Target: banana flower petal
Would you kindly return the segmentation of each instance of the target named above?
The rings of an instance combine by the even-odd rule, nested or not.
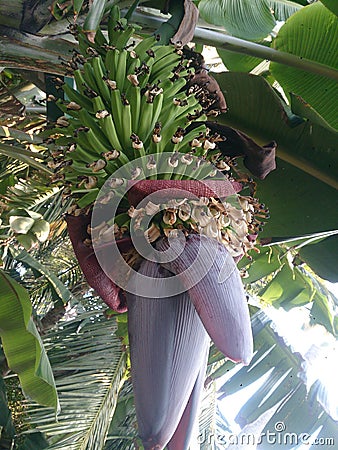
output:
[[[181,249],[181,243],[174,239],[170,239],[170,247],[168,240],[164,238],[157,243],[157,250],[162,251],[172,252],[173,261],[162,263],[164,267],[179,277],[184,286],[188,289],[189,295],[210,337],[221,352],[233,361],[249,364],[253,354],[253,343],[249,312],[245,293],[239,272],[233,259],[224,246],[215,240],[203,235],[191,235],[186,240],[184,250]]]
[[[130,341],[131,371],[139,433],[141,439],[146,450],[157,449],[163,449],[174,435],[188,402],[198,376],[205,364],[205,355],[209,347],[209,338],[187,293],[184,293],[167,298],[147,298],[127,293],[129,343]],[[145,277],[145,283],[149,284],[149,279],[159,278],[163,280],[163,289],[165,289],[165,278],[171,275],[157,263],[149,261],[143,261],[138,272]],[[143,282],[138,278],[137,283]],[[133,284],[133,277],[129,283]]]
[[[198,418],[200,409],[200,405],[206,376],[206,372],[209,350],[205,354],[205,360],[201,368],[197,378],[192,392],[177,429],[167,445],[167,450],[188,450],[190,446],[190,443],[194,428],[198,425]]]

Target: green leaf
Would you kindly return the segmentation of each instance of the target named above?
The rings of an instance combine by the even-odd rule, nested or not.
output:
[[[21,443],[20,444],[20,450],[38,450],[36,449],[42,450],[47,448],[48,447],[48,443],[42,433],[37,431],[38,432],[32,432],[25,434],[23,438],[21,437],[23,439]]]
[[[335,132],[334,128],[332,128],[324,118],[313,108],[306,102],[304,100],[301,96],[290,93],[290,99],[291,109],[293,113],[301,117],[309,120],[313,123],[325,128],[328,128],[331,132]]]
[[[18,147],[5,144],[0,141],[0,153],[14,159],[21,161],[34,168],[42,171],[48,173],[50,176],[54,173],[45,166],[35,159],[43,160],[44,156],[36,152],[32,152],[28,150]]]
[[[266,37],[272,30],[276,23],[274,18],[270,10],[269,5],[267,0],[201,0],[198,6],[199,7],[200,15],[203,19],[212,24],[224,27],[227,32],[234,36],[250,40],[257,40]]]
[[[292,270],[288,264],[284,264],[282,268],[266,287],[260,291],[259,296],[264,303],[273,305],[275,307],[282,307],[287,310],[291,307],[298,306],[309,303],[311,296],[311,289],[309,283],[297,272]]]
[[[59,407],[57,394],[53,375],[47,355],[45,351],[40,337],[31,316],[32,308],[27,291],[19,284],[8,276],[2,271],[0,271],[0,294],[1,298],[0,307],[0,336],[9,367],[18,374],[21,386],[25,395],[31,398],[40,404],[52,407],[57,411]]]
[[[83,30],[86,32],[96,31],[97,30],[99,26],[104,13],[107,0],[94,0],[87,15],[83,26]]]
[[[338,324],[336,320],[337,317],[334,310],[333,302],[329,301],[327,296],[322,293],[317,291],[314,298],[313,303],[310,314],[311,318],[310,322],[312,325],[316,324],[320,324],[324,326],[328,330],[332,333],[337,336],[338,334]]]
[[[114,411],[117,403],[118,393],[125,379],[126,367],[126,354],[122,350],[120,341],[115,335],[116,325],[114,320],[108,320],[103,317],[102,312],[97,311],[78,311],[75,319],[63,323],[58,329],[49,331],[44,337],[45,343],[55,375],[60,397],[61,411],[56,422],[52,411],[47,408],[37,408],[35,404],[27,404],[27,417],[30,427],[35,426],[44,433],[49,442],[49,450],[64,450],[103,449],[105,440]]]
[[[217,51],[223,63],[229,71],[249,72],[255,68],[259,64],[264,60],[255,57],[234,52],[217,48]]]
[[[249,277],[243,279],[243,282],[246,284],[255,282],[269,275],[274,272],[280,268],[282,264],[280,260],[281,252],[280,248],[276,247],[267,248],[261,247],[259,255],[254,257],[253,263],[248,263],[245,267],[249,274]],[[243,265],[240,266],[243,268]]]
[[[1,436],[6,434],[6,437],[14,438],[15,432],[14,426],[12,421],[11,412],[8,406],[7,400],[6,387],[3,379],[0,374],[0,449],[1,447]],[[2,352],[0,349],[0,356]]]
[[[336,0],[321,0],[321,4],[322,3],[335,14],[338,16],[338,4]]]
[[[286,0],[269,0],[269,4],[273,12],[274,17],[279,21],[286,21],[289,17],[303,7],[298,3],[292,1]],[[303,4],[307,4],[306,1],[301,3]]]
[[[74,14],[77,15],[80,13],[82,6],[84,2],[84,0],[72,0],[73,4],[73,6]]]
[[[338,21],[337,17],[319,2],[303,8],[292,16],[279,31],[274,43],[277,50],[289,53],[318,62],[325,66],[337,69],[338,65]],[[275,63],[271,63],[270,67],[273,74],[288,95],[291,91],[300,96],[316,110],[333,128],[338,128],[338,114],[337,103],[338,87],[336,82],[323,76],[317,75]]]
[[[338,236],[332,236],[314,245],[304,247],[299,250],[299,255],[317,275],[333,283],[337,283],[338,281],[337,265],[338,243]]]
[[[225,72],[218,74],[213,74],[225,95],[229,109],[228,113],[219,116],[218,121],[228,126],[239,129],[260,143],[265,144],[270,141],[274,140],[278,143],[277,156],[282,159],[292,164],[313,176],[334,187],[338,187],[338,152],[333,151],[337,144],[338,132],[332,132],[310,121],[294,120],[289,108],[277,93],[263,77],[242,73]],[[288,180],[283,176],[283,182],[288,184]],[[301,234],[295,230],[291,235]],[[306,232],[318,231],[315,228]],[[271,173],[268,178],[274,175]]]
[[[31,250],[34,245],[37,244],[38,240],[37,238],[33,233],[29,232],[26,234],[21,234],[17,236],[16,237],[17,241],[28,251]]]
[[[72,294],[56,275],[46,268],[47,267],[29,254],[28,254],[26,250],[20,251],[15,250],[12,248],[10,250],[13,256],[16,260],[20,261],[27,267],[34,269],[40,273],[40,274],[44,275],[55,291],[57,295],[65,304],[72,298]]]

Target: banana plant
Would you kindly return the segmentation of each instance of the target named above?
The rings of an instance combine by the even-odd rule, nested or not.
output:
[[[270,98],[274,101],[260,102],[270,92],[267,85],[259,81],[253,86],[250,82],[255,78],[252,76],[242,77],[241,83],[237,85],[237,74],[231,82],[231,76],[227,79],[222,76],[223,89],[227,91],[227,99],[230,105],[229,113],[224,117],[226,125],[235,126],[241,130],[250,134],[255,133],[260,129],[259,136],[253,134],[255,138],[264,144],[275,138],[279,128],[284,131],[278,134],[278,140],[283,143],[276,153],[279,157],[277,171],[271,174],[264,183],[258,182],[259,196],[265,200],[273,212],[273,220],[268,223],[265,229],[266,238],[272,242],[280,238],[301,237],[300,233],[314,233],[314,231],[324,231],[334,226],[334,216],[331,220],[326,212],[332,209],[335,193],[332,188],[335,182],[335,175],[332,168],[331,154],[329,149],[335,137],[331,125],[304,102],[301,96],[296,91],[297,96],[290,96],[292,100],[292,115],[283,102],[279,102],[276,116],[267,113],[267,117],[261,117],[256,114],[253,115],[252,111],[269,111],[274,110],[276,96],[274,90]],[[292,21],[290,27],[285,33],[280,35],[281,39],[278,44],[277,53],[266,45],[262,46],[246,42],[244,48],[247,53],[284,63],[295,64],[310,71],[323,70],[328,74],[332,74],[331,68],[322,63],[309,65],[309,58],[313,58],[312,54],[302,63],[296,55],[292,55],[293,49],[288,47],[287,54],[283,54],[283,39],[287,38],[292,28]],[[328,240],[309,246],[300,248],[299,256],[303,254],[305,259],[312,264],[317,263],[316,267],[324,277],[330,277],[334,280],[335,275],[332,271],[332,267],[335,263],[331,249],[336,242],[333,237]],[[195,34],[197,40],[209,43],[213,42],[224,48],[238,49],[243,49],[243,42],[221,34],[211,34],[197,28]],[[293,3],[285,6],[285,2],[270,2],[275,12],[275,18],[281,18],[285,19],[296,10],[301,10],[296,14],[301,14],[303,9]],[[46,57],[46,61],[52,57],[52,63],[48,67],[58,73],[63,73],[63,66],[51,52],[45,51],[42,47],[38,47],[40,53]],[[312,142],[313,129],[315,137],[325,134],[328,139],[321,147],[315,139],[315,154],[310,155],[305,151],[309,146],[313,147]],[[248,98],[252,97],[252,92],[257,92],[257,96],[253,102],[253,106],[247,109],[249,117],[248,118],[242,108],[236,113],[236,106],[246,104]],[[256,2],[265,10],[264,15],[269,26],[264,32],[269,32],[274,23],[271,13],[267,14],[266,2]],[[48,39],[31,39],[26,35],[26,44],[32,44],[47,45]],[[320,263],[318,248],[330,257],[329,264]],[[309,209],[304,213],[311,218],[307,221],[295,219],[302,216],[299,212],[303,210],[305,204],[310,204]],[[295,157],[293,145],[294,139],[303,144],[304,137],[304,146],[299,146],[300,150]],[[218,2],[200,2],[200,11],[213,6]],[[323,9],[317,9],[321,19],[318,29],[322,28],[326,16]],[[298,190],[307,185],[309,189],[297,198],[293,193]],[[321,222],[312,222],[318,216],[316,208],[322,204]],[[16,53],[15,58],[4,59],[10,66],[20,61]],[[319,42],[325,43],[317,37],[311,47],[315,48]],[[41,62],[34,61],[36,66],[46,70],[47,64],[38,66]],[[303,199],[312,198],[315,193],[316,197],[313,203],[307,202]],[[326,300],[324,296],[317,305],[324,305]],[[148,20],[142,17],[135,15],[140,22]],[[225,29],[232,31],[231,24],[226,24]],[[316,11],[311,7],[304,8],[305,11]],[[59,46],[59,51],[64,53],[64,46]],[[255,264],[260,264],[255,261],[250,270],[255,270]],[[263,270],[269,271],[269,261]],[[245,34],[240,35],[235,31],[236,35],[246,39]],[[289,137],[283,142],[284,133]],[[247,83],[248,91],[242,90]],[[243,97],[235,97],[243,92]],[[297,132],[289,135],[289,130]],[[283,173],[288,173],[290,177],[285,177]],[[277,78],[278,67],[274,72]],[[285,8],[278,9],[283,3]],[[308,38],[304,38],[303,42],[308,42]],[[263,86],[262,92],[257,86]],[[291,280],[292,271],[288,272]],[[323,205],[322,203],[324,198],[327,202]],[[27,57],[30,52],[27,46]],[[35,64],[28,63],[32,68]],[[236,2],[239,6],[243,2]],[[322,8],[320,4],[315,8]],[[266,181],[268,188],[264,188]],[[288,120],[284,119],[286,113]],[[317,311],[322,311],[321,306]],[[263,21],[259,21],[260,27]],[[12,35],[6,34],[7,38]],[[316,154],[321,155],[318,159]],[[279,272],[276,267],[275,273]],[[295,13],[295,24],[297,22]],[[293,25],[296,30],[297,25]],[[269,292],[267,288],[264,292]],[[270,81],[271,77],[266,79]],[[101,2],[93,2],[97,4]]]

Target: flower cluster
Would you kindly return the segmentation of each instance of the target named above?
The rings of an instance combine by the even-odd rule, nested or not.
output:
[[[234,195],[222,201],[216,199],[202,197],[196,200],[188,199],[173,199],[161,204],[156,204],[150,201],[142,208],[131,207],[128,212],[132,220],[131,225],[134,232],[143,232],[147,240],[152,243],[162,236],[168,236],[177,234],[178,230],[185,234],[200,233],[217,240],[223,244],[234,258],[244,254],[248,256],[248,251],[255,248],[257,233],[257,214],[261,217],[268,212],[261,207],[254,198]]]

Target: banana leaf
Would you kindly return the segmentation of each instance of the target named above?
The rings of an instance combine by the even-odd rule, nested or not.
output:
[[[28,294],[26,290],[2,271],[0,271],[1,284],[0,285],[0,292],[2,300],[0,304],[0,335],[9,368],[18,374],[23,391],[26,395],[41,404],[49,406],[59,411],[59,403],[53,375],[47,355],[38,332],[31,316],[32,309]]]
[[[230,34],[234,36],[250,40],[257,40],[265,37],[271,32],[275,25],[275,19],[270,10],[267,0],[243,0],[235,2],[231,0],[201,0],[199,3],[199,9],[201,17],[208,22],[223,27]]]
[[[322,3],[330,10],[335,14],[338,16],[338,5],[336,1],[334,0],[321,0],[321,4]]]
[[[338,18],[319,2],[308,6],[299,11],[290,18],[280,30],[274,42],[274,46],[277,50],[286,52],[321,63],[323,65],[337,69],[338,65],[337,57],[338,27]],[[292,68],[287,68],[276,63],[271,63],[270,68],[272,73],[283,88],[287,96],[291,92],[299,95],[317,111],[333,128],[338,129],[337,101],[338,88],[336,82],[325,77],[312,74]]]

